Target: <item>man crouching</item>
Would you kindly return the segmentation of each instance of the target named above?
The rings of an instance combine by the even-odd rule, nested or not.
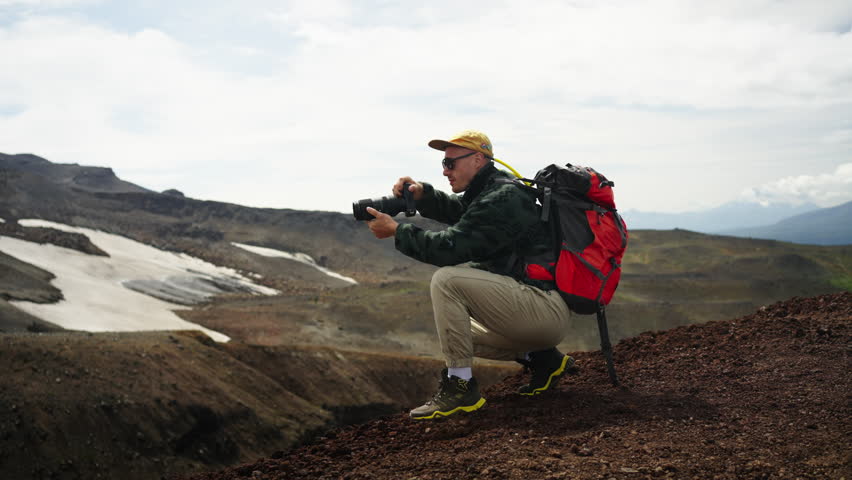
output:
[[[413,258],[440,267],[431,280],[431,296],[438,335],[447,367],[442,373],[437,393],[425,404],[409,412],[412,419],[424,420],[477,410],[485,403],[472,372],[473,356],[501,360],[515,360],[529,367],[533,378],[518,391],[524,395],[535,395],[547,390],[575,363],[572,357],[561,354],[555,347],[564,337],[570,317],[568,308],[551,281],[533,280],[524,275],[523,259],[552,255],[554,250],[548,229],[541,221],[534,193],[504,181],[514,177],[494,167],[492,144],[484,133],[467,130],[448,140],[432,140],[427,145],[445,153],[442,163],[444,176],[448,178],[453,194],[448,194],[408,177],[400,178],[393,187],[394,196],[401,197],[403,185],[408,182],[421,216],[450,225],[445,231],[428,231],[411,224],[399,224],[391,217],[372,208],[366,210],[376,218],[367,224],[377,238],[394,237],[397,250]]]

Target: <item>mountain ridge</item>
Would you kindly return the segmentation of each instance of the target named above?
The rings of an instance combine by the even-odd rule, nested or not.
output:
[[[651,212],[629,209],[624,209],[620,211],[630,228],[664,230],[677,228],[708,233],[721,233],[726,230],[756,226],[770,225],[791,216],[819,209],[818,205],[807,203],[798,205],[788,204],[771,204],[765,206],[755,202],[733,201],[708,209],[675,213]]]
[[[723,234],[743,237],[760,238],[769,238],[784,241],[803,244],[830,245],[845,245],[852,244],[852,201],[834,207],[826,208],[792,216],[781,220],[771,225],[736,229],[719,232]]]
[[[621,212],[630,229],[653,229],[657,230],[682,229],[705,233],[777,240],[795,243],[821,245],[845,245],[852,244],[852,224],[852,209],[849,202],[831,207],[821,208],[813,204],[788,205],[784,204],[773,204],[764,206],[757,203],[740,201],[728,203],[712,209],[692,212],[672,213],[646,212],[628,209]]]
[[[270,267],[287,264],[287,260],[263,260],[230,244],[234,242],[309,254],[321,265],[348,276],[357,275],[359,280],[406,280],[432,272],[434,268],[397,254],[391,245],[374,238],[370,232],[350,215],[335,212],[301,211],[289,209],[256,208],[149,191],[112,177],[82,189],[66,181],[66,167],[40,158],[34,171],[24,168],[32,163],[15,161],[8,155],[1,155],[0,170],[4,188],[0,188],[0,217],[13,221],[20,218],[35,218],[100,230],[125,236],[162,249],[185,252],[216,264],[258,273],[266,277],[279,276],[279,285],[269,285],[286,290],[308,282],[298,276],[290,283],[280,268],[274,270]],[[337,282],[315,276],[313,287],[328,288]],[[418,217],[418,222],[441,229],[434,223]],[[102,167],[78,167],[86,171]]]
[[[85,166],[78,164],[60,164],[54,163],[42,157],[32,154],[16,154],[12,155],[0,153],[0,165],[8,169],[35,173],[43,176],[55,183],[90,192],[152,192],[150,190],[118,178],[110,167]]]

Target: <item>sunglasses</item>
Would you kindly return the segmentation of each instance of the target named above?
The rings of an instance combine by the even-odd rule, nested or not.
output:
[[[456,161],[473,155],[479,152],[473,152],[460,156],[456,157],[445,157],[442,161],[443,167],[449,170],[453,170],[455,165]]]

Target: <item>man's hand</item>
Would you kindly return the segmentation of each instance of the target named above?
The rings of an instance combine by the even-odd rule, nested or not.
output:
[[[406,176],[407,177],[402,177],[397,181],[393,187],[392,191],[395,197],[403,197],[402,190],[404,183],[410,183],[409,191],[411,191],[414,195],[414,200],[421,200],[423,193],[423,186],[421,183],[417,182],[410,177]]]
[[[367,207],[365,210],[376,218],[367,222],[368,226],[377,238],[381,239],[394,236],[398,226],[398,223],[390,216],[384,213],[378,211],[371,207]]]

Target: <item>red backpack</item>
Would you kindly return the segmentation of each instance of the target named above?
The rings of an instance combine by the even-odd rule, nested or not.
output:
[[[615,184],[590,167],[567,165],[563,167],[552,164],[540,170],[533,179],[527,181],[534,184],[542,209],[542,220],[549,223],[553,234],[556,262],[547,264],[527,263],[525,273],[530,278],[540,280],[555,280],[557,287],[571,310],[580,314],[594,314],[603,306],[610,303],[621,276],[621,262],[627,245],[628,235],[626,224],[616,211],[612,189]]]
[[[538,171],[534,179],[520,179],[535,186],[534,190],[541,205],[541,219],[549,224],[554,243],[554,253],[546,259],[525,259],[525,274],[531,279],[555,281],[559,291],[569,308],[577,314],[596,314],[603,353],[611,381],[617,387],[619,383],[614,367],[604,307],[610,303],[621,276],[621,262],[627,245],[628,235],[626,224],[616,210],[612,188],[615,184],[591,168],[567,164],[563,167],[552,164]],[[518,181],[514,181],[519,185],[530,188]]]

